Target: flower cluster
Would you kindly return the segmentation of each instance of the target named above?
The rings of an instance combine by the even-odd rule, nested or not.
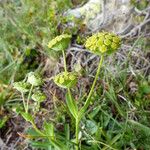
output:
[[[25,93],[29,91],[30,84],[23,81],[19,81],[21,82],[16,82],[13,84],[14,88],[23,93]]]
[[[32,72],[28,73],[28,78],[27,82],[34,86],[39,86],[43,84],[42,78],[36,73],[35,72]]]
[[[38,101],[41,102],[45,100],[46,99],[46,95],[38,89],[40,85],[41,86],[43,84],[43,80],[42,79],[38,74],[34,72],[29,72],[31,73],[28,73],[27,79],[23,80],[25,81],[16,82],[13,84],[14,88],[18,90],[18,91],[22,93],[26,93],[29,92],[30,88],[31,90],[31,84],[34,88],[34,95],[33,93],[32,98],[34,101]]]
[[[88,38],[85,44],[85,47],[91,51],[93,53],[100,55],[104,53],[110,54],[111,53],[115,51],[119,48],[121,43],[121,39],[116,35],[112,33],[104,32],[100,32],[102,33],[97,33],[92,36]]]
[[[51,40],[48,44],[48,48],[53,49],[51,50],[56,50],[57,51],[62,50],[66,48],[67,48],[68,44],[70,41],[71,35],[65,34],[61,34],[63,35],[60,35]]]
[[[63,72],[59,74],[54,77],[54,80],[55,84],[56,84],[61,87],[64,88],[70,88],[74,86],[77,82],[77,77],[76,73],[72,72]]]
[[[43,92],[39,91],[35,91],[37,92],[32,95],[32,99],[37,102],[43,102],[46,98],[46,96]]]

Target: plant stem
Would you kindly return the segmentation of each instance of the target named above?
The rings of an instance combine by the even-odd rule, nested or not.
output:
[[[79,121],[81,119],[84,113],[88,107],[91,101],[91,97],[93,93],[95,85],[96,85],[96,82],[98,78],[103,61],[104,57],[102,54],[98,67],[95,77],[95,78],[93,82],[92,86],[89,93],[85,103],[80,112],[80,117]]]
[[[37,107],[37,111],[39,111],[40,107],[40,102],[38,100],[37,104],[38,102]]]
[[[91,97],[93,93],[95,85],[96,85],[96,82],[98,78],[103,61],[104,57],[102,54],[98,67],[95,77],[95,79],[94,80],[91,88],[85,103],[83,107],[82,108],[79,113],[78,118],[76,118],[76,141],[77,147],[76,145],[76,150],[78,150],[79,146],[79,136],[78,138],[79,132],[79,124],[82,117],[84,113],[88,107],[91,101]]]
[[[77,117],[76,120],[76,150],[78,150],[79,144],[79,135],[78,137],[79,133],[79,122]]]
[[[21,92],[23,103],[23,107],[24,105],[25,112],[27,112],[26,104],[25,101],[24,94]]]
[[[34,86],[32,84],[28,95],[26,110],[26,113],[28,113],[29,106],[29,102],[33,88]]]
[[[65,54],[64,50],[62,50],[63,57],[64,67],[66,73],[67,71],[67,66]]]

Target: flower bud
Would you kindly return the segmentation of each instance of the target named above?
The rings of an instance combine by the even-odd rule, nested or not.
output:
[[[54,77],[54,80],[55,84],[56,84],[61,87],[64,88],[70,88],[74,86],[77,82],[77,77],[76,73],[72,72],[63,72],[59,74]]]

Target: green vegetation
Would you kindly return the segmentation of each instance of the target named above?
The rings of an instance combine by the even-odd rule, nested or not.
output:
[[[15,145],[14,149],[18,149],[31,148],[49,150],[73,150],[77,149],[86,150],[126,150],[130,149],[141,150],[150,150],[150,144],[150,75],[149,66],[150,54],[149,50],[150,46],[148,42],[149,38],[142,36],[136,38],[124,39],[120,42],[120,38],[114,34],[106,32],[101,32],[90,37],[86,37],[85,33],[79,33],[79,27],[68,27],[67,22],[71,20],[62,14],[67,10],[84,1],[79,0],[75,1],[65,0],[55,0],[14,0],[12,1],[0,1],[0,98],[0,138],[3,142],[7,149],[10,145]],[[97,55],[98,60],[92,59],[93,63],[89,61],[86,67],[75,62],[73,71],[71,61],[74,57],[69,57],[67,48],[76,42],[83,45],[89,52],[86,51],[85,57]],[[141,1],[141,4],[133,0],[130,2],[141,10],[145,9],[148,5],[148,1]],[[55,65],[54,68],[45,67],[49,58],[59,62],[59,66]],[[123,53],[124,45],[129,45]],[[82,22],[77,25],[82,28]],[[80,55],[75,58],[78,59]]]

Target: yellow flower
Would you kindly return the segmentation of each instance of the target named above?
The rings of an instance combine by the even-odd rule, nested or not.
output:
[[[77,82],[77,77],[75,73],[73,72],[63,72],[59,74],[54,77],[54,80],[55,84],[56,84],[61,87],[64,88],[70,88],[74,86]]]
[[[70,41],[71,35],[66,34],[62,34],[62,35],[57,36],[48,43],[48,48],[52,49],[50,50],[54,50],[58,51],[66,49]]]
[[[99,32],[101,33],[97,33],[93,35],[86,40],[85,46],[88,50],[89,49],[90,52],[100,55],[105,53],[109,54],[115,51],[119,48],[121,43],[121,39],[116,35],[112,33],[104,32]]]

